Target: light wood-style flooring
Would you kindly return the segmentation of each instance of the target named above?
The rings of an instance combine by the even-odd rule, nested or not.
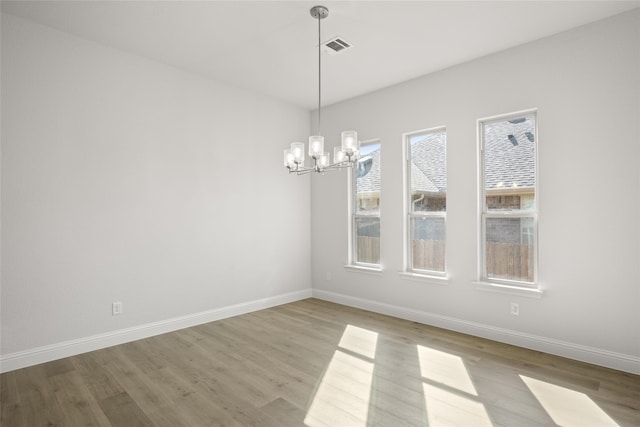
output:
[[[640,426],[640,376],[633,375],[315,299],[309,299],[2,374],[0,425],[4,427],[31,426],[320,426],[517,426]]]

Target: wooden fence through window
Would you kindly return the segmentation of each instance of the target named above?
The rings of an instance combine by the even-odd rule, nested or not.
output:
[[[533,282],[534,278],[533,263],[533,253],[530,245],[513,243],[505,243],[487,242],[486,250],[487,268],[487,276],[492,278]],[[445,242],[441,240],[413,240],[412,244],[413,256],[413,269],[444,271],[445,267]],[[357,262],[380,264],[380,239],[377,237],[359,236],[357,240]]]
[[[413,265],[413,269],[436,271],[445,272],[445,240],[428,240],[418,239],[412,241]]]
[[[514,243],[507,243],[487,242],[486,247],[487,273],[489,278],[493,278],[533,282],[534,278],[533,263],[533,251],[530,245]]]
[[[380,241],[379,237],[358,236],[356,245],[356,262],[376,264],[380,264]]]

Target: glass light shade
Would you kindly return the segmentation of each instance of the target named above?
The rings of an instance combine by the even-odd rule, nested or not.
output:
[[[318,159],[318,166],[321,168],[323,168],[329,165],[330,163],[330,154],[327,152],[325,152],[320,155]]]
[[[342,131],[342,151],[346,154],[352,154],[359,151],[359,142],[357,136],[357,131]]]
[[[341,147],[337,146],[335,147],[334,148],[334,162],[337,163],[341,163],[345,161],[345,154],[341,149]]]
[[[294,160],[294,156],[290,149],[285,149],[284,152],[284,166],[288,166],[287,167],[291,166],[295,164]]]
[[[300,142],[295,142],[291,143],[291,148],[290,150],[293,157],[293,159],[294,163],[296,163],[300,164],[304,162],[304,144]]]
[[[309,136],[309,156],[314,157],[318,157],[322,155],[324,146],[324,140],[323,136]]]

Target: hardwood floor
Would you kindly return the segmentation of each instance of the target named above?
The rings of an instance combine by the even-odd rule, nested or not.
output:
[[[309,299],[3,374],[1,378],[1,425],[5,427],[24,426],[325,426],[554,426],[640,426],[640,376],[633,375],[314,299]]]

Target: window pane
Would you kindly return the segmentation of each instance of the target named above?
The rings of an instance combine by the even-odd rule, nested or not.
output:
[[[488,278],[534,282],[534,244],[533,240],[534,230],[534,220],[530,217],[524,218],[487,218],[485,223],[486,231],[486,266]]]
[[[355,261],[361,263],[380,264],[380,219],[376,217],[370,218],[366,218],[356,217],[354,221],[356,238],[355,247]]]
[[[409,141],[411,199],[410,211],[414,212],[421,211],[446,211],[446,189],[447,185],[446,168],[446,133],[445,129],[412,136]]]
[[[535,191],[536,177],[535,152],[536,148],[535,123],[535,115],[531,114],[506,120],[483,123],[484,162],[484,181],[487,210],[535,210]]]
[[[445,272],[445,219],[441,217],[419,217],[410,219],[410,224],[412,259],[412,269],[425,270]]]
[[[354,172],[356,177],[355,213],[379,214],[380,200],[380,143],[375,143],[361,146],[360,157],[356,164]]]

